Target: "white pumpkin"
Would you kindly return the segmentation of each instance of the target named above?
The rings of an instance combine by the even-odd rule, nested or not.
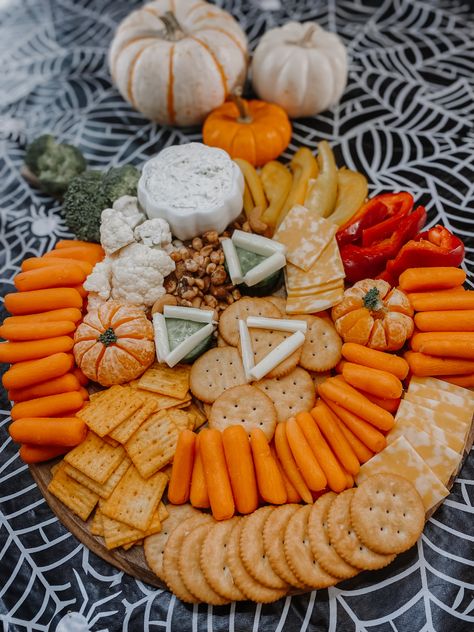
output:
[[[109,52],[109,62],[112,78],[124,99],[148,118],[163,124],[183,126],[197,124],[202,121],[209,112],[223,103],[229,93],[244,83],[247,66],[247,39],[239,25],[228,12],[201,0],[155,0],[128,15],[118,27]]]
[[[326,31],[317,24],[308,22],[304,23],[290,22],[281,27],[272,29],[263,35],[255,51],[252,64],[252,82],[255,91],[261,99],[275,103],[284,108],[290,117],[312,116],[336,104],[340,99],[347,82],[347,56],[345,47],[337,35]]]

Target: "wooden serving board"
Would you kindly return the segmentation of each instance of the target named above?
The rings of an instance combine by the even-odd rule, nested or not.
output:
[[[32,475],[51,509],[66,528],[89,549],[104,560],[120,570],[150,585],[160,588],[166,588],[165,584],[150,570],[145,560],[143,546],[135,546],[125,552],[122,548],[108,550],[105,546],[103,538],[93,535],[90,531],[91,517],[86,523],[73,513],[46,489],[52,477],[51,468],[61,459],[56,459],[55,461],[29,466]],[[450,490],[455,479],[472,447],[474,439],[474,417],[466,441],[458,470],[453,474],[447,486]],[[427,513],[427,519],[435,512],[442,503],[442,501]]]

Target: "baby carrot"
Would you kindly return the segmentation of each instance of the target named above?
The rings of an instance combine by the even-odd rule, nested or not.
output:
[[[198,434],[196,438],[196,447],[194,463],[191,481],[190,494],[190,502],[193,507],[200,508],[209,508],[210,506],[209,498],[205,479],[200,450],[200,434]]]
[[[82,298],[78,292],[72,288],[51,288],[49,289],[37,290],[7,294],[4,299],[5,308],[13,315],[24,315],[65,308],[82,308]]]
[[[370,450],[367,447],[336,415],[334,417],[339,428],[352,448],[358,459],[361,464],[365,463],[373,457],[374,453]]]
[[[75,285],[74,288],[80,295],[83,299],[87,298],[88,297],[88,293],[87,290],[85,290],[82,284],[80,285]]]
[[[254,428],[250,434],[250,440],[257,481],[258,490],[262,499],[271,504],[284,504],[287,500],[287,495],[283,480],[277,465],[271,453],[270,448],[264,433],[260,428]]]
[[[419,295],[411,300],[413,306],[416,311],[460,310],[474,310],[474,291],[467,291],[454,293],[447,291],[440,291],[436,293],[426,293],[427,296]]]
[[[66,453],[70,450],[72,446],[43,446],[28,444],[22,444],[19,451],[20,458],[27,464],[31,464],[48,461],[56,457]]]
[[[82,269],[75,263],[65,264],[18,273],[15,277],[14,280],[15,287],[20,291],[30,291],[51,288],[75,286],[82,283],[85,279],[86,275]]]
[[[7,324],[0,325],[0,337],[12,341],[29,341],[55,337],[73,333],[76,328],[75,322],[67,321],[52,321],[34,325],[29,323]]]
[[[28,387],[47,380],[61,376],[70,371],[75,363],[72,354],[61,353],[57,353],[50,356],[29,362],[19,363],[11,367],[3,376],[2,381],[5,388],[9,390]]]
[[[474,360],[474,340],[472,341],[463,340],[455,341],[440,340],[438,341],[432,341],[421,343],[419,348],[420,352],[433,356],[457,358],[461,358],[469,360]]]
[[[275,447],[278,458],[283,470],[294,487],[305,503],[313,503],[312,495],[297,466],[290,448],[286,434],[286,422],[281,422],[277,424],[274,437]]]
[[[439,376],[439,379],[446,381],[452,384],[460,386],[466,388],[474,388],[474,373],[470,373],[472,374],[453,376]]]
[[[302,429],[295,418],[291,416],[286,423],[286,432],[291,451],[298,467],[308,487],[312,491],[319,491],[325,488],[328,482],[321,465],[318,461],[310,444]]]
[[[78,390],[79,393],[83,399],[85,401],[89,400],[89,392],[84,387],[80,387]]]
[[[216,520],[223,520],[231,518],[234,514],[235,508],[231,485],[226,463],[221,433],[215,429],[206,428],[201,431],[199,445],[212,514]]]
[[[76,417],[29,417],[13,421],[9,427],[9,432],[14,442],[48,446],[76,446],[84,440],[87,433],[87,426],[82,420]]]
[[[81,386],[76,376],[72,373],[68,373],[64,375],[32,386],[21,389],[14,389],[9,392],[9,399],[17,403],[40,397],[75,391],[79,390]]]
[[[9,317],[4,320],[3,325],[18,325],[22,324],[33,325],[35,326],[41,323],[45,323],[61,321],[68,321],[76,323],[82,318],[82,314],[79,308],[64,308],[32,314],[13,316]]]
[[[474,309],[470,310],[451,310],[423,312],[417,313],[414,318],[416,326],[420,331],[427,332],[474,332]]]
[[[365,346],[355,343],[344,343],[342,347],[342,354],[345,359],[351,362],[376,369],[380,369],[391,373],[401,380],[405,379],[408,374],[409,368],[407,363],[403,358],[393,354],[369,348]]]
[[[346,486],[346,478],[342,469],[329,445],[323,437],[312,415],[308,413],[300,413],[296,419],[297,423],[301,429],[309,445],[322,469],[327,480],[328,487],[333,491],[340,492],[344,490]]]
[[[419,352],[408,351],[403,355],[409,364],[411,370],[414,375],[423,377],[430,376],[453,375],[460,375],[474,373],[474,360],[467,360],[447,357],[443,358],[432,356]]]
[[[59,240],[56,244],[54,250],[62,250],[77,247],[88,249],[92,252],[103,258],[105,256],[105,252],[100,244],[93,243],[85,241],[71,239],[71,240],[64,239],[66,240]]]
[[[422,298],[433,298],[439,295],[441,292],[445,295],[449,295],[462,293],[467,290],[461,285],[455,287],[443,290],[436,290],[421,292],[408,292],[407,295],[413,306],[413,301]]]
[[[54,267],[73,264],[81,268],[81,269],[87,277],[93,271],[93,265],[87,261],[76,259],[62,258],[56,257],[52,258],[44,257],[33,257],[24,260],[21,265],[22,272],[26,272],[50,267]]]
[[[465,342],[469,344],[474,343],[474,332],[446,332],[419,332],[413,335],[410,341],[411,349],[414,351],[422,351],[421,347],[426,343],[434,343],[443,341],[446,342],[452,342],[456,344]]]
[[[311,411],[311,415],[318,426],[321,433],[344,469],[351,474],[355,475],[359,472],[360,464],[357,457],[343,433],[341,432],[332,412],[324,402],[320,401],[316,407]],[[300,413],[297,417],[297,421],[303,415],[308,415],[308,413]]]
[[[455,287],[463,284],[466,278],[466,273],[462,269],[454,267],[427,267],[425,268],[409,268],[402,273],[399,278],[399,285],[402,290],[409,292],[415,292],[447,289]]]
[[[347,383],[355,388],[368,392],[377,397],[395,399],[400,398],[403,391],[403,387],[401,381],[391,373],[383,370],[364,366],[350,362],[345,362],[343,369],[343,376]]]
[[[68,258],[82,260],[86,261],[94,265],[103,259],[103,255],[98,251],[92,250],[83,246],[71,246],[73,247],[63,248],[56,250],[52,250],[44,255],[45,258]]]
[[[326,403],[339,419],[356,437],[366,445],[369,450],[376,453],[385,448],[386,444],[385,436],[369,423],[352,412],[347,410],[330,400],[325,400]]]
[[[47,338],[40,340],[17,342],[6,342],[0,344],[0,362],[14,363],[42,358],[57,353],[70,351],[74,345],[74,339],[68,336],[59,336],[51,338]]]
[[[335,378],[330,378],[320,385],[319,390],[320,395],[326,400],[328,399],[342,406],[356,415],[358,415],[379,429],[386,431],[390,430],[394,424],[394,418],[389,412],[374,404],[351,386]]]
[[[302,499],[293,485],[287,476],[278,458],[275,447],[272,442],[270,445],[270,450],[279,470],[283,480],[285,487],[287,495],[287,503],[301,503]]]
[[[185,429],[180,432],[177,443],[173,462],[171,475],[168,487],[168,499],[170,503],[177,505],[186,503],[189,499],[192,473],[194,461],[196,437],[195,433],[188,429]]]
[[[257,509],[258,505],[258,494],[256,478],[251,448],[247,432],[242,425],[234,425],[226,428],[222,431],[223,446],[232,489],[236,507],[240,514],[246,514],[251,513]]]
[[[381,398],[360,389],[357,390],[363,395],[373,403],[393,414],[397,412],[400,402],[400,398],[389,399],[387,398]]]
[[[74,368],[72,372],[74,375],[78,380],[81,386],[86,386],[89,382],[89,378],[87,378],[81,370],[77,367],[75,368]]]
[[[13,420],[31,417],[52,417],[69,413],[74,413],[84,406],[84,401],[82,395],[77,391],[64,393],[36,398],[18,403],[13,406],[11,412],[11,416]]]

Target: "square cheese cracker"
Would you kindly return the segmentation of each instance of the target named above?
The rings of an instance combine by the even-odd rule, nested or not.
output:
[[[415,486],[423,501],[426,511],[428,511],[439,503],[449,494],[449,490],[444,486],[431,469],[418,454],[405,437],[401,436],[390,444],[381,452],[362,465],[356,479],[357,484],[375,474],[386,472],[396,474],[407,479]]]
[[[335,235],[338,227],[333,223],[317,215],[303,206],[295,205],[286,215],[273,237],[277,241],[287,247],[286,260],[305,271],[309,270]]]

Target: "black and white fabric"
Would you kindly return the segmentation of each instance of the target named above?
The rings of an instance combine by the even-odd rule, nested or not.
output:
[[[331,589],[286,598],[265,607],[247,602],[218,608],[185,605],[168,592],[150,587],[124,574],[90,552],[67,531],[50,510],[8,436],[9,406],[4,391],[0,405],[0,620],[4,632],[139,632],[143,631],[318,632],[467,632],[474,629],[474,454],[468,457],[448,499],[429,521],[418,544],[382,571],[364,573]],[[372,193],[407,189],[429,209],[429,224],[442,223],[466,240],[466,265],[473,286],[474,246],[474,46],[474,15],[469,5],[445,0],[218,0],[218,4],[232,13],[247,31],[252,49],[266,30],[290,20],[313,20],[342,36],[350,57],[349,83],[339,106],[317,117],[294,121],[294,135],[286,159],[302,144],[315,150],[318,140],[327,139],[335,149],[339,162],[366,173]],[[107,65],[107,48],[118,22],[139,3],[133,0],[0,0],[0,295],[13,290],[13,278],[25,257],[37,256],[52,248],[57,239],[69,236],[57,202],[29,187],[20,174],[26,143],[45,131],[80,147],[91,165],[98,168],[130,162],[138,166],[165,146],[200,139],[200,129],[172,129],[151,124],[126,104],[112,85]]]

